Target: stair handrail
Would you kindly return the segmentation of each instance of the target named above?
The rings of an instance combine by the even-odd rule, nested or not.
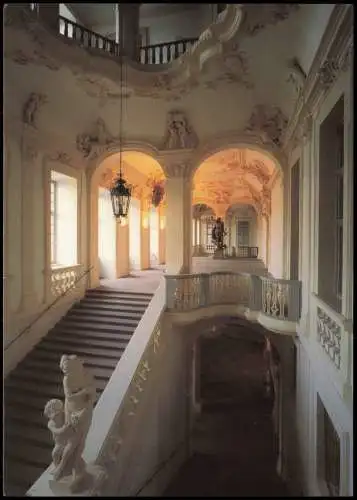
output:
[[[71,290],[76,286],[76,284],[94,268],[94,264],[85,271],[74,281],[72,285],[63,292],[48,306],[37,316],[13,339],[8,343],[4,349],[5,351],[17,340],[31,328],[45,313],[49,310],[62,298]]]

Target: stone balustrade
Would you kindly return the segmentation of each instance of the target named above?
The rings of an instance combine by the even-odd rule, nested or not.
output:
[[[268,277],[261,277],[262,283],[262,313],[273,318],[285,321],[294,322],[298,322],[300,317],[301,307],[301,301],[300,297],[301,293],[301,285],[300,281],[276,279]]]
[[[51,292],[54,297],[59,297],[69,289],[72,288],[75,283],[79,278],[83,271],[83,265],[79,264],[72,266],[65,266],[55,267],[51,269]]]
[[[166,275],[166,306],[168,311],[175,312],[190,311],[197,308],[213,305],[235,304],[242,305],[253,311],[259,311],[268,316],[281,321],[298,322],[300,315],[300,282],[270,278],[243,273],[235,273],[222,271],[209,274],[173,275]]]

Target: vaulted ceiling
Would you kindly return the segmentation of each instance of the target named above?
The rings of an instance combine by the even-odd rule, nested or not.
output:
[[[264,194],[269,190],[269,184],[273,177],[277,174],[274,162],[268,157],[257,151],[246,149],[227,149],[211,156],[201,164],[194,177],[194,184],[193,199],[194,203],[204,203],[212,207],[217,207],[221,206],[226,209],[230,206],[238,203],[242,203],[256,205]]]

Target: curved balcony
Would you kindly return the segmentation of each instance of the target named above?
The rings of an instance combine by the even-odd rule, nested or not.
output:
[[[281,280],[244,273],[222,272],[216,272],[209,274],[166,275],[166,311],[174,314],[176,320],[185,322],[199,319],[201,314],[199,310],[205,308],[204,315],[220,313],[236,314],[244,317],[251,321],[256,321],[269,330],[284,334],[294,334],[300,317],[300,299],[301,283],[297,281]],[[180,319],[177,313],[186,313],[184,318]]]
[[[82,48],[89,48],[102,50],[115,56],[119,56],[119,44],[112,40],[90,30],[62,16],[59,16],[59,33],[65,37],[78,42]],[[139,48],[137,58],[137,62],[144,64],[167,64],[178,58],[188,50],[199,38],[185,39],[147,46]]]

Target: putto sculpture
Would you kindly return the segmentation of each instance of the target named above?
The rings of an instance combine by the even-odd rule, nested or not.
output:
[[[91,424],[96,391],[93,378],[89,372],[84,368],[82,360],[75,355],[63,355],[60,361],[60,367],[64,375],[63,384],[65,399],[64,404],[58,399],[52,399],[45,405],[44,414],[49,420],[48,427],[51,432],[55,445],[52,452],[53,466],[51,472],[56,482],[64,478],[69,478],[68,482],[69,488],[72,493],[81,491],[87,487],[90,476],[86,469],[86,464],[82,457],[85,441]]]
[[[166,137],[164,143],[164,148],[170,150],[187,149],[191,149],[197,146],[198,141],[195,133],[189,125],[186,117],[183,112],[179,111],[172,111],[168,113],[167,124],[167,128]]]

